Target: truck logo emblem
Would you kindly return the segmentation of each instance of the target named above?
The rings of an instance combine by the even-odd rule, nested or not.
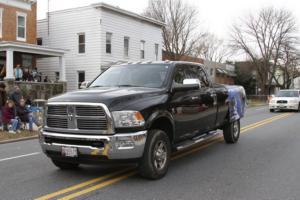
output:
[[[67,116],[69,121],[72,121],[74,116],[74,108],[71,106],[70,105],[67,109]]]

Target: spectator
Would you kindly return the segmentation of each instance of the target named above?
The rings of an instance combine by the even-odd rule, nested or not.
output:
[[[14,103],[16,105],[18,105],[20,101],[20,99],[24,98],[23,97],[20,89],[18,86],[14,86],[14,90],[12,94],[11,93],[10,98]]]
[[[9,133],[11,133],[15,134],[17,131],[18,133],[20,132],[19,127],[19,121],[16,117],[16,111],[14,102],[12,100],[8,100],[3,110],[3,118],[4,130],[7,131],[8,129],[8,125],[11,125],[13,129],[9,130]]]
[[[18,81],[22,80],[23,76],[23,70],[21,69],[21,65],[19,64],[18,63],[15,69],[14,73],[16,80],[17,81]]]
[[[45,76],[43,83],[44,82],[49,82],[48,76]]]
[[[23,73],[22,81],[23,80],[24,81],[28,81],[29,79],[29,74],[30,76],[29,71],[29,69],[28,68],[24,68]]]
[[[0,68],[0,81],[3,81],[6,75],[6,66],[4,65],[3,64]]]
[[[29,70],[28,81],[34,81],[34,79],[32,70]]]
[[[3,81],[6,75],[6,66],[5,65],[1,68],[0,73],[0,80],[2,80]]]
[[[29,123],[29,131],[33,131],[33,124],[36,124],[38,126],[36,118],[33,116],[31,111],[30,110],[30,106],[26,106],[25,101],[24,99],[21,99],[18,106],[17,107],[17,115],[19,118],[21,122],[26,124]]]
[[[34,80],[38,77],[37,76],[38,72],[36,67],[34,67],[31,72],[31,74]]]
[[[7,99],[7,94],[5,88],[6,87],[5,84],[1,83],[0,84],[0,126],[2,126],[3,125],[2,120],[2,116],[3,118],[2,112],[6,103]]]

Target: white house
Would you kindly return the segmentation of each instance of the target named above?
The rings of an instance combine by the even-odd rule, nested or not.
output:
[[[99,3],[83,7],[51,12],[50,12],[47,19],[38,21],[37,27],[39,44],[55,48],[67,49],[65,56],[67,86],[68,90],[75,90],[81,82],[93,80],[100,72],[110,66],[113,62],[124,61],[130,62],[135,61],[162,60],[162,29],[163,23],[104,3]],[[39,69],[52,80],[58,80],[61,74],[56,60],[51,58],[46,58],[38,60]]]

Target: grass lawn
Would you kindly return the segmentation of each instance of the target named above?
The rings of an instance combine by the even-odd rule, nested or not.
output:
[[[36,131],[32,131],[32,132],[24,130],[22,131],[21,132],[21,133],[12,134],[4,131],[0,131],[0,141],[9,140],[23,138],[25,137],[36,136],[38,135],[38,132]]]

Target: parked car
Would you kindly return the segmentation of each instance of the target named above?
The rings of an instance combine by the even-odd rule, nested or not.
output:
[[[240,133],[240,118],[244,115],[245,95],[244,87],[238,86],[229,86],[212,83],[202,65],[188,62],[148,62],[146,63],[126,64],[117,66],[113,66],[97,77],[87,88],[52,98],[48,101],[44,127],[40,134],[40,141],[43,151],[53,162],[56,166],[62,169],[76,168],[80,163],[88,163],[93,164],[108,161],[133,161],[138,163],[140,174],[146,178],[155,179],[163,177],[167,172],[170,160],[171,152],[183,149],[217,135],[216,129],[222,129],[225,141],[229,143],[237,143]]]
[[[290,89],[288,90],[280,90],[269,102],[269,108],[270,112],[273,112],[277,110],[279,111],[282,110],[291,110],[300,111],[300,90]]]

